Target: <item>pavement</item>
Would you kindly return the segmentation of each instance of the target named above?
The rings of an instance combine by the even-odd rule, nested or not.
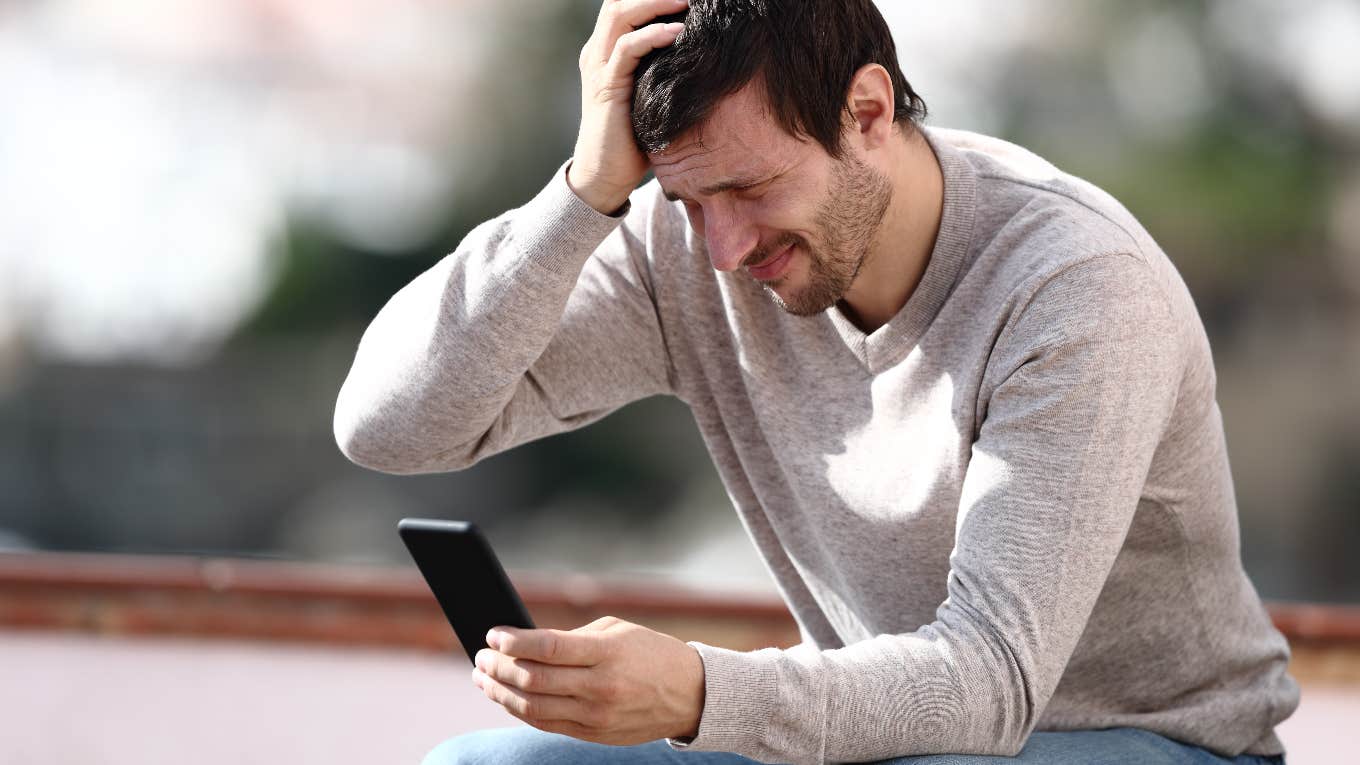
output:
[[[471,666],[464,655],[446,656],[411,650],[337,648],[300,645],[188,639],[101,637],[81,633],[0,632],[0,763],[7,765],[233,765],[315,763],[327,765],[419,763],[426,752],[447,737],[480,728],[521,724],[483,697],[470,680]]]

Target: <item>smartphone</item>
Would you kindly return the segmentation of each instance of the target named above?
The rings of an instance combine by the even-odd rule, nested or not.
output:
[[[535,627],[529,614],[485,537],[476,526],[468,522],[407,518],[399,522],[397,530],[471,661],[478,651],[487,647],[484,636],[494,626]]]

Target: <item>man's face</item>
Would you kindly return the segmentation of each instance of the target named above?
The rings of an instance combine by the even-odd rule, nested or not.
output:
[[[892,195],[890,179],[855,156],[847,141],[843,159],[832,159],[816,141],[794,139],[773,121],[757,88],[749,86],[721,101],[705,124],[684,135],[664,151],[650,155],[654,172],[668,198],[682,200],[693,228],[704,239],[714,268],[724,272],[744,268],[785,310],[798,315],[812,315],[833,306],[851,286],[869,254]]]

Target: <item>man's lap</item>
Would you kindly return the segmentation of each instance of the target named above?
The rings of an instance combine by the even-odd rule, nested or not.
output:
[[[730,753],[676,751],[662,741],[627,747],[610,747],[543,732],[527,727],[480,731],[446,741],[429,753],[422,765],[526,765],[530,763],[552,765],[755,765],[755,761]],[[1131,763],[1153,765],[1210,764],[1255,765],[1279,760],[1246,756],[1230,759],[1138,729],[1124,728],[1110,730],[1034,733],[1020,754],[1013,758],[971,755],[931,755],[884,760],[880,765],[994,765],[998,763],[1043,763],[1047,765],[1091,765],[1097,763]]]

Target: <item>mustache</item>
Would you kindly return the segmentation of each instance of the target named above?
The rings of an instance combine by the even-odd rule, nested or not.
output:
[[[785,232],[769,243],[760,245],[739,264],[742,268],[759,265],[791,244],[797,245],[804,242],[804,237],[790,232]]]

